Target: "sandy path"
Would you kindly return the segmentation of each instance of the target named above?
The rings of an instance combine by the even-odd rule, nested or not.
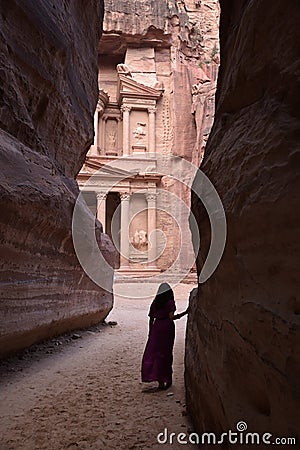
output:
[[[156,435],[166,427],[171,432],[186,432],[189,428],[185,411],[183,376],[184,340],[186,317],[176,322],[176,338],[174,352],[174,386],[167,392],[144,393],[145,385],[140,384],[140,363],[147,335],[148,320],[147,316],[150,300],[132,300],[116,297],[114,310],[107,319],[118,321],[118,326],[95,327],[88,331],[80,332],[82,338],[65,343],[52,353],[46,353],[45,348],[39,356],[34,355],[27,361],[13,362],[6,368],[10,371],[3,376],[0,386],[0,450],[17,449],[28,450],[41,449],[54,450],[75,449],[104,450],[128,449],[195,448],[195,445],[161,445],[157,443]],[[188,293],[193,286],[181,285],[176,288],[176,302],[178,311],[184,310],[187,305]]]

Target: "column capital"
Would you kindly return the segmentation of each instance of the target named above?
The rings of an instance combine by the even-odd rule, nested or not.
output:
[[[100,192],[96,192],[96,196],[98,201],[102,201],[106,199],[107,195],[107,192],[102,191]]]
[[[123,104],[121,107],[123,123],[123,154],[124,156],[128,156],[130,152],[130,113],[131,107]]]
[[[146,109],[148,109],[148,113],[151,114],[151,113],[155,114],[157,109],[156,108],[155,106],[150,106]]]
[[[153,202],[156,201],[157,197],[157,193],[147,192],[145,195],[148,202],[152,202],[151,201]]]
[[[120,192],[120,197],[122,201],[126,201],[130,199],[130,195],[132,195],[128,192]]]
[[[130,204],[129,200],[130,196],[129,192],[123,192],[120,192],[121,202],[121,216],[120,239],[120,268],[127,270],[129,269],[130,250],[129,229],[129,214]]]
[[[97,103],[96,110],[99,112],[100,116],[102,115],[105,109],[109,102],[109,97],[108,92],[103,90],[104,89],[100,89],[99,92],[98,102]]]
[[[132,108],[131,106],[127,105],[122,105],[121,108],[120,108],[123,113],[126,111],[130,112]]]
[[[148,141],[149,147],[148,149],[149,153],[153,153],[153,155],[156,151],[156,126],[155,124],[156,120],[156,116],[155,111],[156,113],[156,107],[153,105],[148,107],[149,127],[149,137]]]
[[[100,192],[96,192],[97,202],[97,218],[101,223],[103,228],[103,232],[105,232],[106,226],[106,200],[107,192],[101,191]]]
[[[157,218],[156,199],[157,195],[156,192],[148,191],[146,194],[148,205],[147,211],[148,221],[148,239],[150,247],[148,245],[148,268],[152,269],[156,269],[157,249],[157,237],[156,233],[157,227],[157,221],[156,223]]]

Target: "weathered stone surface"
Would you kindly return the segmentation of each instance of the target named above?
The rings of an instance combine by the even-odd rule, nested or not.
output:
[[[97,46],[101,29],[100,20],[103,13],[102,1],[91,0],[87,2],[71,0],[53,3],[42,1],[13,1],[1,3],[1,105],[0,112],[1,134],[0,142],[1,150],[0,200],[1,208],[0,230],[1,264],[1,286],[0,309],[1,320],[0,341],[1,355],[58,332],[99,321],[106,316],[112,306],[112,296],[99,288],[85,275],[77,260],[72,244],[71,225],[73,206],[79,191],[74,179],[82,164],[87,150],[93,139],[93,114],[97,100]],[[102,234],[100,245],[109,260],[112,253],[110,241]]]
[[[156,105],[156,126],[155,143],[156,153],[161,156],[162,163],[157,172],[169,174],[177,170],[172,155],[180,156],[198,167],[201,160],[214,114],[214,97],[218,64],[218,25],[219,9],[217,0],[206,0],[199,2],[187,0],[155,1],[151,0],[131,2],[127,0],[108,0],[105,4],[105,11],[103,27],[104,32],[100,41],[99,54],[100,67],[99,74],[100,86],[108,92],[111,101],[117,102],[117,85],[116,68],[117,64],[126,64],[126,70],[135,81],[151,87],[162,87],[162,94]],[[183,184],[164,176],[160,185],[164,191],[158,196],[157,226],[161,232],[157,240],[159,257],[157,261],[157,267],[165,272],[177,259],[181,248],[186,248],[181,261],[183,271],[189,271],[191,258],[187,256],[194,256],[188,227],[188,211],[182,215],[176,199],[190,205],[190,190]],[[180,179],[187,183],[192,179],[191,171],[185,169],[180,174]],[[167,208],[168,214],[163,213],[160,209]],[[180,225],[175,222],[179,219]]]
[[[262,0],[234,2],[221,2],[221,65],[217,93],[216,116],[201,168],[214,184],[223,202],[228,222],[228,237],[224,256],[215,274],[192,295],[186,346],[186,381],[188,406],[198,431],[222,431],[233,430],[240,419],[247,422],[249,431],[268,432],[281,436],[296,436],[299,432],[299,379],[300,375],[299,356],[299,215],[300,99],[299,78],[300,62],[298,45],[300,38],[300,5],[292,1],[287,10],[285,1],[277,0],[270,5]],[[197,198],[192,197],[192,209],[200,226],[202,250],[197,262],[199,272],[210,242],[210,229],[206,214]]]
[[[205,0],[200,2],[187,0],[155,1],[151,0],[135,2],[108,0],[105,5],[103,28],[104,32],[101,39],[99,53],[107,58],[126,56],[125,62],[133,71],[133,77],[138,81],[151,84],[153,77],[154,62],[158,80],[164,84],[164,105],[158,106],[157,123],[163,122],[163,134],[158,128],[157,139],[159,152],[170,153],[184,157],[196,164],[201,160],[211,126],[214,113],[214,98],[219,59],[218,27],[219,17],[218,0]],[[136,53],[142,55],[144,49],[144,59],[128,57],[127,47],[136,47]],[[154,61],[149,53],[154,50]],[[101,67],[101,72],[105,71],[105,67]]]
[[[205,0],[201,1],[185,0],[156,1],[152,0],[130,2],[126,0],[106,0],[105,5],[105,12],[100,52],[108,55],[125,53],[127,45],[135,45],[139,47],[146,47],[150,45],[159,48],[170,47],[171,42],[176,41],[176,45],[185,56],[200,58],[203,64],[208,64],[215,60],[218,64],[218,27],[219,11],[218,0]],[[176,34],[173,33],[176,28]]]

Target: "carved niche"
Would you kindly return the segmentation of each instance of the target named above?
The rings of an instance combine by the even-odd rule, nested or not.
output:
[[[132,246],[132,256],[136,255],[135,250],[142,252],[147,252],[148,248],[148,236],[146,231],[148,227],[147,214],[147,202],[144,194],[132,194],[130,209],[130,215],[131,219],[130,221],[129,230],[130,242]]]
[[[117,148],[118,140],[118,123],[117,119],[113,118],[108,118],[107,117],[105,129],[106,127],[105,140],[105,153],[108,155],[117,155],[118,153],[118,146]]]
[[[122,147],[122,128],[120,108],[116,105],[111,103],[106,106],[104,113],[100,119],[99,126],[99,134],[100,150],[100,154],[104,156],[120,156]]]
[[[133,109],[130,116],[131,132],[131,145],[132,153],[138,153],[142,152],[143,153],[148,150],[148,142],[149,138],[148,127],[148,113],[146,109],[145,110]]]

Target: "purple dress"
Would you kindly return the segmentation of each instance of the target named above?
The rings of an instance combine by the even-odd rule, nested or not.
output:
[[[176,308],[174,300],[170,299],[162,308],[158,309],[153,302],[150,307],[149,316],[150,318],[154,318],[154,322],[150,331],[150,332],[142,360],[142,382],[148,382],[156,381],[161,382],[172,382],[173,344],[174,346],[175,330],[175,326],[174,321],[169,318],[169,313],[174,312]]]

